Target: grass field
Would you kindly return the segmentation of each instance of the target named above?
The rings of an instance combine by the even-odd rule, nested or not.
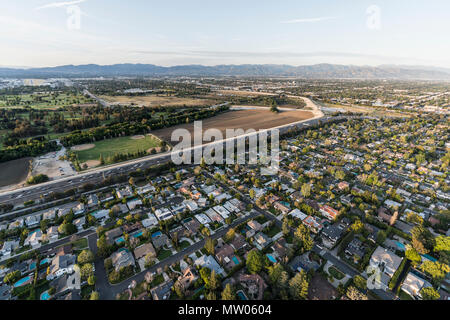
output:
[[[77,155],[80,163],[91,161],[96,161],[100,159],[100,154],[105,159],[115,154],[133,152],[148,150],[152,148],[159,147],[160,143],[159,139],[153,136],[146,136],[142,139],[133,139],[129,136],[126,137],[123,137],[99,141],[94,143],[95,147],[91,149],[80,151],[74,151]]]
[[[34,109],[48,109],[52,110],[62,107],[66,106],[70,106],[74,104],[88,104],[94,102],[90,99],[80,94],[54,93],[41,93],[37,94],[11,95],[6,95],[0,96],[0,107],[9,108],[26,107],[30,107]]]
[[[22,158],[20,159],[14,160],[2,163],[0,163],[0,187],[3,187],[11,185],[25,182],[29,172],[29,163],[32,158]]]
[[[100,96],[100,98],[110,103],[124,104],[129,105],[134,104],[138,106],[146,106],[150,107],[161,106],[206,106],[215,104],[214,100],[205,99],[185,98],[167,96],[153,95],[146,96]]]

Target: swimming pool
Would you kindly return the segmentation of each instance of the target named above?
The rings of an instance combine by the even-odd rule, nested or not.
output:
[[[161,231],[157,231],[159,232],[154,232],[156,233],[152,234],[152,238],[154,238],[158,237],[162,235]]]
[[[248,300],[248,299],[242,290],[239,290],[237,293],[238,296],[240,300]]]
[[[36,262],[32,262],[29,267],[29,271],[31,271],[35,269],[36,267]]]
[[[396,241],[396,244],[399,250],[404,251],[406,250],[406,248],[404,244],[398,241]]]
[[[116,244],[119,244],[125,241],[124,237],[122,237],[124,236],[120,237],[115,240]]]
[[[50,259],[46,258],[40,261],[40,265],[43,265],[50,262]]]
[[[48,292],[49,291],[46,291],[42,293],[40,297],[40,300],[49,300],[51,296],[50,295]]]
[[[16,288],[21,286],[27,284],[27,282],[31,282],[31,276],[26,276],[28,277],[25,277],[16,282],[13,286]]]
[[[272,255],[268,254],[265,255],[269,258],[268,259],[273,263],[276,263],[277,261]]]
[[[232,260],[237,266],[239,263],[239,261],[236,256],[234,256],[233,255]]]
[[[137,238],[143,235],[143,231],[141,230],[131,235],[135,238]]]

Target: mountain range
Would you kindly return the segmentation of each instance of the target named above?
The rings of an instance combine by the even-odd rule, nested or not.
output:
[[[122,64],[106,65],[88,64],[86,65],[67,65],[54,67],[36,68],[10,68],[0,67],[0,77],[7,78],[74,78],[89,77],[150,76],[223,76],[256,77],[292,77],[312,79],[389,79],[412,80],[450,80],[450,69],[434,67],[421,66],[383,65],[375,67],[369,66],[340,65],[332,64],[321,64],[300,66],[280,65],[253,65],[249,64],[243,65],[220,65],[214,66],[192,65],[184,65],[168,67],[164,67],[151,64]]]

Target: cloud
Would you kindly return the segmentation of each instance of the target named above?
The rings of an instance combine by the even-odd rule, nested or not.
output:
[[[281,21],[281,23],[287,24],[304,23],[311,23],[324,21],[336,19],[338,18],[334,17],[318,17],[316,18],[306,18],[289,20],[285,21]]]
[[[86,0],[73,0],[75,1],[57,2],[49,3],[47,4],[36,8],[36,10],[38,10],[50,8],[55,8],[67,6],[78,4],[84,2],[88,1]]]

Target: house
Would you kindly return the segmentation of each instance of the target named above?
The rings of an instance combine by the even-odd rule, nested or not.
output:
[[[36,230],[36,231],[29,233],[28,237],[25,239],[24,244],[25,246],[29,245],[33,247],[34,248],[38,246],[43,239],[43,235],[41,231],[42,230]]]
[[[291,210],[289,206],[285,203],[279,202],[278,201],[273,204],[273,205],[275,209],[279,211],[283,214],[286,214]]]
[[[297,209],[292,210],[289,214],[291,216],[302,221],[307,218],[307,215],[303,213],[303,212],[296,208]]]
[[[39,225],[40,223],[41,218],[41,214],[37,214],[37,215],[28,216],[25,220],[25,224],[26,224],[28,228],[33,228]]]
[[[132,186],[126,186],[126,187],[116,191],[117,198],[120,199],[127,198],[133,195],[133,191],[131,187]]]
[[[262,232],[260,232],[254,236],[254,240],[256,243],[255,245],[261,250],[268,246],[272,240],[270,240],[272,239]]]
[[[222,242],[216,248],[216,258],[218,262],[222,264],[225,268],[226,270],[230,270],[241,263],[241,260],[236,256],[234,252],[234,248],[230,245]]]
[[[155,216],[161,221],[167,220],[172,218],[173,216],[172,212],[167,208],[163,207],[164,208],[157,209],[155,212]]]
[[[100,210],[90,213],[94,218],[98,220],[103,219],[109,217],[109,210]]]
[[[321,206],[319,211],[320,211],[321,214],[329,220],[334,221],[339,215],[339,211],[338,211],[334,209],[329,206],[325,205],[326,206]]]
[[[284,261],[287,257],[288,250],[287,249],[287,243],[285,239],[283,238],[281,238],[275,242],[271,247],[275,255],[282,261]]]
[[[158,249],[164,246],[165,245],[170,247],[171,245],[171,243],[167,235],[160,232],[157,232],[155,236],[155,234],[152,235],[152,241],[155,248]]]
[[[47,234],[47,239],[50,241],[54,241],[58,239],[59,234],[58,232],[58,228],[55,226],[53,226],[47,229],[47,231],[46,236]]]
[[[173,280],[170,279],[166,281],[151,289],[150,291],[151,297],[152,295],[153,300],[168,300],[170,296],[172,287],[173,287]]]
[[[252,300],[262,300],[263,298],[264,291],[267,287],[267,285],[264,280],[260,275],[256,274],[249,275],[245,274],[241,274],[238,279],[239,283],[245,288],[246,288]]]
[[[335,223],[324,228],[321,235],[323,244],[326,248],[330,249],[335,246],[335,245],[339,240],[342,236],[346,229],[341,223]]]
[[[184,290],[187,290],[198,278],[198,277],[194,268],[190,267],[187,267],[183,272],[181,276],[179,276],[177,280],[178,282]]]
[[[224,220],[223,217],[214,210],[213,209],[209,209],[205,211],[205,213],[211,220],[211,221],[215,222],[219,222],[219,223],[223,221]]]
[[[194,212],[198,210],[198,206],[196,202],[191,200],[185,200],[184,203],[187,209],[188,207],[189,211]]]
[[[84,226],[86,223],[86,219],[84,216],[80,218],[74,220],[73,223],[77,229],[79,231],[83,230]]]
[[[227,210],[222,206],[218,205],[218,206],[213,207],[213,211],[214,210],[219,214],[221,215],[223,219],[227,219],[230,215],[230,212]]]
[[[339,183],[338,186],[339,190],[343,191],[344,190],[348,189],[349,187],[349,183],[345,181],[343,181]]]
[[[9,225],[8,229],[11,230],[23,227],[24,223],[24,219],[22,218],[20,218],[16,220],[9,224]]]
[[[151,243],[147,243],[137,247],[134,251],[134,255],[136,260],[138,260],[142,258],[148,256],[146,255],[151,255],[152,257],[156,257],[156,252],[152,244]]]
[[[59,255],[59,254],[54,257],[50,266],[49,267],[49,272],[47,276],[47,280],[52,280],[61,276],[65,274],[69,274],[73,273],[74,269],[73,269],[76,262],[76,256],[71,254]]]
[[[99,200],[96,194],[92,194],[88,196],[87,200],[87,204],[88,208],[92,208],[97,206],[99,204]]]
[[[381,271],[386,274],[391,278],[400,265],[402,258],[398,256],[390,251],[380,246],[375,250],[370,260],[370,265],[375,268],[380,268]]]
[[[20,241],[19,240],[15,241],[13,240],[11,241],[5,241],[1,250],[0,249],[0,253],[4,256],[9,256],[13,251],[19,247],[20,243]]]
[[[422,298],[420,294],[421,289],[427,287],[432,287],[432,284],[425,280],[420,277],[414,273],[413,272],[409,272],[407,276],[403,282],[401,289],[407,293],[412,297],[417,299],[421,299]]]
[[[317,218],[312,216],[309,216],[303,220],[303,224],[305,224],[312,232],[317,234],[318,233],[323,229],[323,225],[319,222]]]
[[[201,225],[198,221],[198,220],[191,218],[187,218],[182,221],[183,226],[188,230],[191,235],[196,235],[199,230],[201,226]]]
[[[378,218],[383,221],[390,224],[391,226],[394,225],[398,217],[398,211],[395,211],[395,212],[392,216],[386,208],[382,207],[381,206],[378,210]]]
[[[203,214],[199,214],[195,215],[195,217],[200,224],[202,225],[206,225],[210,223],[211,223],[211,219],[206,215],[202,213]]]
[[[56,209],[52,209],[50,210],[49,210],[43,213],[42,218],[44,220],[52,220],[56,217],[57,211]]]
[[[172,239],[180,239],[185,236],[187,232],[185,228],[181,225],[178,226],[174,228],[169,231],[169,234]]]
[[[194,265],[199,267],[201,268],[205,267],[211,270],[211,271],[214,270],[216,274],[225,276],[226,275],[224,270],[214,258],[213,256],[209,255],[204,255],[194,261]]]
[[[137,207],[140,206],[142,206],[142,201],[139,199],[134,199],[127,202],[127,206],[131,212],[133,210]]]
[[[240,234],[236,233],[234,237],[231,241],[230,244],[234,249],[234,250],[238,251],[248,246],[248,244],[245,240],[244,236],[243,236]]]
[[[116,228],[106,232],[105,233],[106,240],[109,245],[113,245],[115,243],[115,239],[123,235],[123,231],[122,227],[117,227],[119,228]]]
[[[125,248],[123,248],[118,251],[112,254],[110,258],[111,258],[112,264],[115,270],[118,271],[123,267],[133,266],[135,265],[135,261],[132,254]]]
[[[355,238],[346,246],[345,253],[348,257],[352,257],[354,262],[356,263],[358,262],[364,257],[366,249],[364,245],[359,239]]]
[[[247,223],[248,227],[249,227],[256,232],[258,232],[262,230],[263,229],[262,225],[258,222],[254,220],[252,220]]]

